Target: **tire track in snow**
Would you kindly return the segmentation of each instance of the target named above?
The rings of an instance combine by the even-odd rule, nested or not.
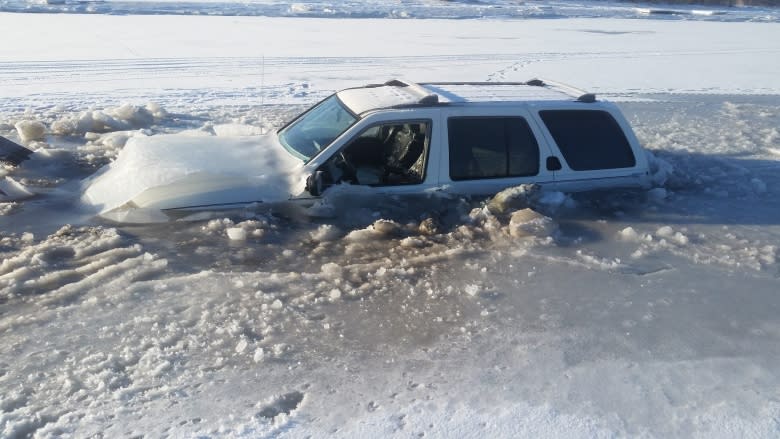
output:
[[[173,73],[206,71],[212,74],[221,72],[232,73],[244,73],[243,70],[254,71],[260,76],[263,65],[269,70],[276,68],[282,69],[306,66],[308,71],[349,71],[362,66],[366,68],[390,65],[414,66],[425,65],[459,64],[481,62],[490,64],[515,60],[523,55],[489,54],[459,55],[349,58],[339,57],[304,57],[194,58],[185,59],[171,58],[59,61],[41,62],[0,62],[0,79],[25,81],[37,77],[65,77],[94,75],[101,76],[112,76],[117,73],[139,72],[150,73]]]
[[[745,51],[726,50],[692,51],[681,50],[639,53],[628,51],[587,52],[581,53],[549,52],[494,54],[426,55],[375,57],[229,57],[118,59],[55,61],[0,62],[0,108],[22,110],[30,106],[65,104],[73,104],[75,100],[96,104],[125,99],[157,100],[177,97],[177,91],[187,91],[184,102],[209,102],[242,98],[256,94],[262,84],[270,103],[287,103],[291,96],[283,91],[292,79],[316,83],[324,80],[330,88],[380,81],[396,76],[409,77],[416,80],[521,80],[530,79],[526,69],[529,65],[563,60],[624,59],[647,57],[668,58],[739,54]],[[458,77],[459,66],[469,66],[468,71],[484,73],[479,77]],[[772,55],[775,50],[758,48],[751,51],[757,55]],[[235,95],[219,96],[225,90],[233,90]]]
[[[285,103],[298,96],[288,93],[291,81],[316,82],[326,78],[330,87],[385,80],[397,76],[409,76],[420,70],[431,76],[415,80],[439,80],[442,76],[434,72],[444,72],[451,79],[458,66],[484,65],[485,72],[495,71],[504,65],[524,60],[528,55],[506,54],[474,54],[468,55],[374,57],[347,58],[343,57],[276,57],[123,59],[26,62],[0,62],[0,108],[23,110],[30,106],[66,104],[85,102],[93,105],[125,99],[139,100],[182,99],[182,103],[245,99],[265,93],[266,103]],[[334,90],[322,90],[322,95]],[[475,80],[480,78],[461,78]]]

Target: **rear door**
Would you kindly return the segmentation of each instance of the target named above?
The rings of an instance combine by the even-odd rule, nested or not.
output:
[[[623,118],[618,118],[605,108],[584,109],[583,108],[543,108],[537,110],[545,139],[550,143],[553,155],[560,163],[560,169],[555,172],[555,187],[560,190],[573,191],[618,186],[636,179],[638,161],[645,159],[636,156],[624,128],[620,122]]]
[[[544,183],[553,181],[553,173],[547,169],[543,162],[550,154],[548,147],[544,142],[539,141],[541,133],[533,123],[529,123],[530,115],[525,108],[501,107],[489,108],[489,112],[484,108],[464,108],[451,108],[446,114],[441,165],[439,170],[441,183],[451,192],[466,195],[493,194],[506,188],[526,183]]]

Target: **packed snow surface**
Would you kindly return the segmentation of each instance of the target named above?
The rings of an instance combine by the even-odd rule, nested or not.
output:
[[[5,0],[0,11],[56,13],[0,13],[6,45],[0,47],[0,134],[36,151],[21,167],[0,166],[0,190],[11,195],[0,204],[0,437],[576,437],[774,438],[780,435],[780,268],[777,251],[780,240],[780,34],[774,9],[726,8],[698,14],[686,7],[673,13],[637,13],[633,6],[603,2],[242,2],[28,2]],[[313,208],[198,213],[181,221],[141,225],[103,221],[81,202],[82,180],[136,145],[167,145],[155,153],[206,170],[240,171],[270,157],[235,160],[174,153],[172,145],[249,144],[336,89],[399,77],[422,80],[517,81],[539,76],[561,80],[616,100],[648,152],[654,188],[642,192],[569,195],[524,185],[473,200],[435,196],[376,199],[365,188],[337,187]],[[126,186],[106,187],[105,197],[136,187],[136,176],[128,175]]]

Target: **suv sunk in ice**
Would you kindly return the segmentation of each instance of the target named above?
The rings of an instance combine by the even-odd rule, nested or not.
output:
[[[234,139],[161,136],[131,139],[116,161],[92,178],[85,193],[86,200],[101,207],[102,213],[119,208],[148,208],[169,211],[233,208],[244,204],[289,201],[311,202],[337,184],[362,185],[379,194],[403,194],[439,191],[465,195],[492,194],[511,186],[533,182],[560,191],[580,191],[619,187],[648,187],[648,161],[629,125],[615,105],[597,100],[594,95],[541,79],[520,83],[485,83],[457,82],[417,84],[395,80],[389,82],[339,91],[307,110],[275,133],[253,138]]]

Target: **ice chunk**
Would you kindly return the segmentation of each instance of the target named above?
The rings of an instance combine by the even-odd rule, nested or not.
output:
[[[623,265],[620,258],[605,258],[597,256],[583,250],[577,250],[576,253],[577,257],[589,268],[604,270],[614,270],[623,267]]]
[[[674,232],[673,228],[669,226],[663,226],[658,229],[657,229],[656,233],[658,236],[665,237],[669,237],[673,236]]]
[[[230,240],[246,240],[247,236],[247,231],[240,227],[234,227],[232,228],[227,228],[226,233]]]
[[[227,218],[221,219],[215,219],[211,220],[204,226],[202,226],[202,230],[210,232],[214,232],[219,230],[225,226],[231,226],[234,224],[233,221]]]
[[[152,124],[154,120],[152,113],[146,108],[126,103],[116,108],[111,114],[116,118],[136,126],[148,126]]]
[[[515,212],[511,215],[508,230],[510,235],[517,238],[531,236],[545,237],[550,235],[556,230],[556,226],[552,219],[541,214],[531,209],[526,208]]]
[[[371,225],[364,229],[355,230],[349,233],[344,239],[350,242],[368,242],[383,237],[387,237],[397,235],[401,229],[401,225],[391,220],[379,219]]]
[[[130,138],[138,136],[146,136],[147,134],[142,131],[117,131],[101,135],[93,142],[109,148],[116,149],[123,148]]]
[[[15,127],[23,143],[24,142],[28,142],[36,140],[41,140],[44,138],[46,131],[46,126],[42,122],[35,120],[23,120],[15,124]]]
[[[154,102],[150,102],[145,106],[146,110],[150,112],[154,118],[163,118],[168,116],[168,112],[159,104]]]
[[[337,239],[341,233],[337,227],[327,224],[319,226],[315,231],[310,232],[311,239],[318,242],[322,242],[333,241]]]
[[[374,222],[372,226],[377,233],[381,235],[388,236],[396,234],[400,231],[400,225],[394,221],[381,219]]]
[[[430,217],[420,222],[418,229],[418,233],[425,235],[433,235],[439,232],[440,227],[438,222],[434,218]]]
[[[656,231],[656,235],[657,235],[679,245],[687,245],[689,242],[689,238],[685,235],[680,232],[675,232],[673,228],[669,226],[663,226]]]
[[[321,272],[326,279],[338,279],[342,276],[342,271],[341,266],[337,264],[332,262],[328,262],[321,266]]]
[[[275,143],[275,138],[268,136],[253,138],[221,138],[217,139],[170,135],[146,137],[134,137],[130,139],[115,161],[103,168],[85,182],[86,188],[83,199],[87,203],[98,207],[104,213],[133,201],[136,206],[162,209],[182,206],[241,202],[245,200],[261,200],[265,202],[283,201],[289,198],[291,181],[299,181],[297,176],[290,175],[292,169],[299,170],[300,162]]]
[[[539,199],[541,190],[540,186],[531,184],[526,184],[509,188],[498,193],[488,202],[487,207],[490,212],[494,214],[502,214],[507,213],[512,210],[528,208],[535,200]]]
[[[638,233],[631,227],[626,227],[618,233],[619,239],[626,241],[639,241],[640,237]]]
[[[373,240],[378,236],[375,232],[371,226],[364,229],[354,230],[347,234],[344,239],[349,242],[368,242]]]
[[[479,285],[473,284],[469,284],[464,287],[464,291],[467,295],[471,296],[475,296],[479,293],[480,289]]]
[[[10,177],[6,177],[4,178],[0,178],[0,202],[6,202],[20,200],[33,196],[34,194],[23,185]]]
[[[677,232],[673,237],[673,241],[680,245],[687,245],[689,242],[689,238],[685,235],[679,232]]]
[[[166,117],[167,113],[160,105],[152,103],[143,107],[130,104],[123,104],[118,107],[108,108],[101,110],[88,110],[75,115],[67,115],[51,123],[51,130],[54,134],[63,135],[80,135],[92,132],[101,133],[112,131],[144,128],[148,128],[158,119]]]
[[[406,248],[421,248],[426,246],[426,241],[417,237],[408,237],[400,240],[400,246]]]
[[[228,137],[233,136],[255,136],[263,134],[263,129],[260,127],[241,124],[221,124],[213,126],[213,130],[217,136],[224,136]]]
[[[73,118],[68,118],[55,121],[51,124],[51,130],[53,134],[60,135],[69,135],[74,133],[78,131],[78,121]],[[87,140],[91,140],[88,137]]]
[[[305,4],[298,3],[294,3],[289,6],[289,10],[291,14],[305,14],[311,12],[311,7]]]

